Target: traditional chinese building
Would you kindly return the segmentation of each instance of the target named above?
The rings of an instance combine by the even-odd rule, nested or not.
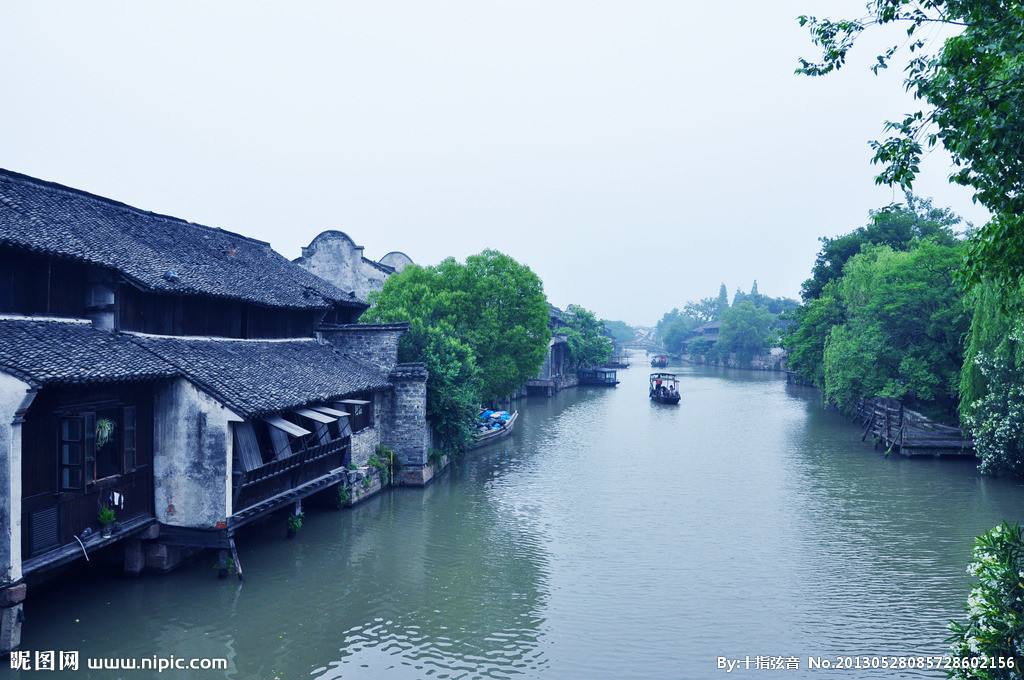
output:
[[[377,262],[365,256],[363,247],[356,244],[346,233],[336,230],[327,230],[316,236],[309,245],[302,248],[302,255],[293,262],[342,289],[354,291],[358,297],[365,299],[370,293],[381,289],[387,277],[400,271],[413,262],[409,256],[399,251],[389,252]]]
[[[185,554],[200,548],[232,549],[236,529],[283,508],[300,508],[303,499],[350,483],[381,444],[394,449],[403,483],[424,485],[435,472],[428,462],[429,434],[425,418],[425,371],[420,364],[397,364],[397,344],[405,326],[356,324],[367,303],[352,289],[343,289],[287,260],[265,243],[234,233],[146,211],[60,185],[0,169],[0,490],[0,654],[18,646],[26,588],[49,570],[116,543],[124,548],[126,570],[171,569]]]
[[[570,366],[567,337],[564,333],[565,323],[562,310],[549,303],[549,327],[551,334],[548,352],[537,376],[528,381],[526,387],[529,394],[552,396],[564,388],[578,385],[577,373],[574,367]]]

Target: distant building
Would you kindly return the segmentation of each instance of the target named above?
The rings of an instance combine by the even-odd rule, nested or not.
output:
[[[565,327],[562,310],[549,303],[549,328],[551,332],[551,338],[547,355],[537,376],[527,382],[526,388],[529,394],[538,394],[548,396],[552,396],[563,388],[578,385],[577,372],[568,365],[568,343],[566,335],[562,331]]]
[[[301,256],[293,261],[298,265],[345,291],[351,291],[361,300],[365,301],[370,293],[381,289],[386,278],[392,274],[399,272],[413,262],[409,256],[399,251],[391,251],[377,262],[365,256],[363,247],[356,244],[346,233],[336,230],[328,230],[317,235],[308,246],[303,247]]]
[[[702,341],[713,344],[718,342],[721,328],[721,321],[713,321],[699,326],[690,332],[686,337],[687,342]]]

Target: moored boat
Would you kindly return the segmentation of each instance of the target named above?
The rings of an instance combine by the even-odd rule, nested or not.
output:
[[[658,372],[650,374],[649,385],[649,397],[652,401],[669,404],[677,404],[680,400],[680,395],[677,376],[671,373],[666,373]]]
[[[619,384],[616,370],[609,368],[595,368],[593,369],[580,369],[577,374],[579,385],[608,386],[613,387]]]
[[[471,450],[482,447],[510,434],[518,417],[518,411],[509,412],[505,411],[482,410],[478,416],[478,427],[473,440],[466,449]]]

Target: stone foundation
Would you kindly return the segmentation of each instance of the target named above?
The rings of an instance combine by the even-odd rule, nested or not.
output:
[[[433,460],[422,466],[403,468],[400,472],[397,481],[398,484],[409,486],[425,486],[448,467],[450,461],[449,456],[443,455],[439,459]]]

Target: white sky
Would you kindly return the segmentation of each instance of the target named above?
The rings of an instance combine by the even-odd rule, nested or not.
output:
[[[0,59],[5,71],[0,106],[0,166],[74,186],[139,206],[261,238],[291,258],[322,229],[343,228],[375,258],[399,249],[425,265],[495,247],[530,265],[542,278],[552,303],[581,303],[605,317],[647,324],[689,299],[716,294],[720,282],[747,290],[755,277],[763,294],[796,296],[817,251],[817,239],[863,224],[868,210],[903,197],[874,184],[867,141],[880,135],[882,122],[911,108],[897,68],[876,79],[867,69],[874,52],[866,48],[837,76],[813,80],[792,75],[798,56],[815,56],[797,14],[860,15],[864,0],[782,0],[721,3],[641,0],[479,0],[267,3],[249,2],[9,2],[0,19]],[[949,158],[939,151],[929,157],[917,190],[980,224],[986,216],[966,191],[948,184]]]

